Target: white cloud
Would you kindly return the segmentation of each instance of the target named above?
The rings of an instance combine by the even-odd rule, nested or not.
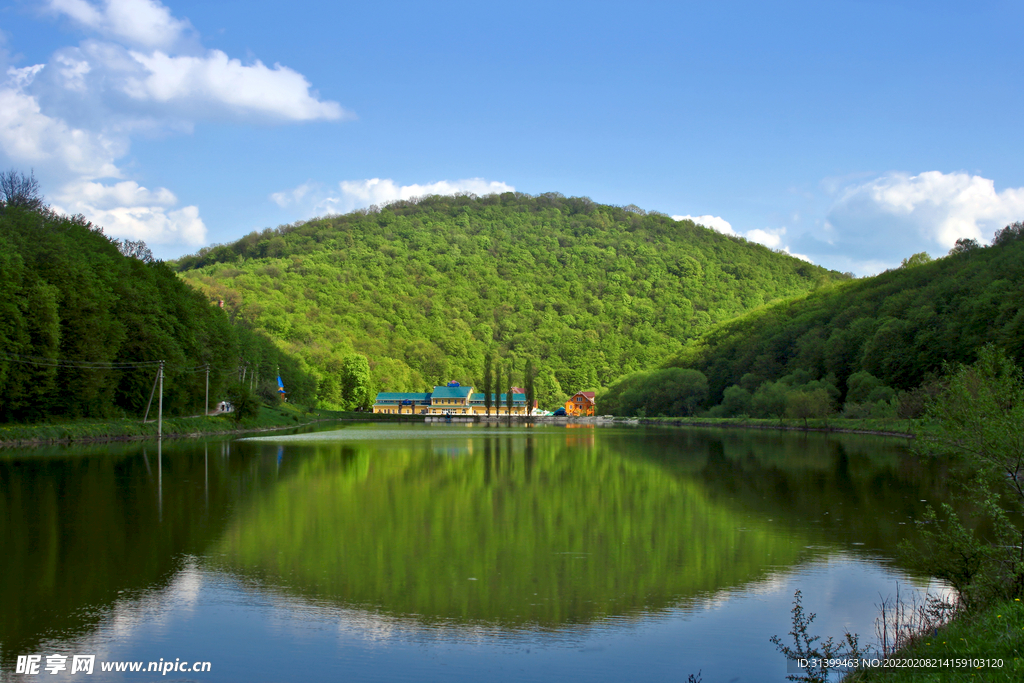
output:
[[[86,40],[78,48],[63,48],[53,55],[53,71],[62,78],[53,81],[59,88],[80,93],[83,98],[123,117],[126,110],[136,109],[141,105],[150,105],[145,116],[168,117],[172,128],[182,128],[179,119],[193,120],[206,117],[262,117],[290,121],[335,120],[353,117],[336,102],[321,100],[303,75],[279,63],[269,67],[257,59],[246,65],[219,50],[205,50],[200,46],[188,21],[175,18],[168,8],[155,0],[104,0],[101,4],[84,0],[49,0],[49,10],[104,38]],[[85,108],[81,102],[65,102],[66,116],[77,118]],[[56,102],[67,94],[51,94]],[[125,95],[135,103],[126,108]]]
[[[338,103],[321,99],[301,73],[279,64],[268,66],[256,59],[246,65],[218,50],[205,50],[188,20],[178,18],[159,0],[43,0],[49,13],[66,19],[92,36],[77,45],[56,49],[48,63],[6,70],[6,79],[0,83],[0,163],[33,168],[44,187],[59,188],[52,198],[56,210],[85,215],[109,234],[160,244],[202,245],[208,232],[196,206],[180,206],[173,192],[167,188],[148,189],[125,177],[118,163],[128,152],[131,137],[143,131],[150,134],[189,131],[202,118],[261,118],[282,121],[339,120],[350,116]],[[0,32],[0,64],[6,67],[7,52],[1,48],[4,37]]]
[[[54,58],[54,62],[60,65],[58,71],[64,82],[65,87],[73,91],[82,92],[86,91],[86,84],[85,77],[92,69],[88,61],[76,59],[71,56],[64,54],[57,54]]]
[[[399,186],[392,180],[375,178],[361,181],[343,181],[339,183],[342,193],[342,201],[351,203],[353,208],[430,195],[452,195],[462,193],[470,193],[478,195],[498,194],[506,192],[513,192],[515,188],[505,183],[477,178],[449,181],[441,181],[422,185],[418,184]]]
[[[150,190],[132,181],[123,181],[110,186],[95,182],[76,182],[68,184],[58,193],[56,209],[66,213],[81,213],[94,223],[103,227],[106,235],[143,240],[150,244],[184,244],[197,247],[206,241],[207,230],[196,206],[187,206],[180,209],[172,209],[178,202],[177,197],[167,188]]]
[[[791,256],[809,263],[814,263],[814,261],[808,256],[800,253],[792,252],[788,246],[783,247],[782,251]]]
[[[138,100],[149,100],[162,103],[184,103],[191,107],[198,105],[211,106],[240,114],[261,114],[292,121],[335,120],[349,116],[337,102],[321,101],[310,90],[310,83],[300,73],[277,64],[271,69],[259,61],[246,65],[218,50],[211,50],[204,57],[172,56],[160,51],[148,54],[132,51],[130,56],[145,69],[142,77],[129,76],[120,87],[126,94]]]
[[[744,236],[749,240],[766,246],[773,249],[779,249],[782,243],[782,237],[786,232],[786,227],[776,229],[753,229],[746,232]]]
[[[65,15],[80,25],[111,39],[150,49],[167,49],[175,45],[192,32],[190,22],[173,17],[169,9],[160,3],[152,0],[106,0],[98,6],[84,0],[49,0],[48,7],[54,13]]]
[[[738,236],[734,230],[729,222],[720,217],[709,215],[698,216],[682,215],[675,215],[671,217],[676,221],[689,220],[698,225],[701,225],[727,235]]]
[[[307,182],[291,190],[274,193],[270,195],[271,200],[278,204],[280,207],[285,208],[294,204],[300,204],[307,195],[320,189],[321,185],[317,183]]]
[[[39,70],[35,67],[8,70],[10,77],[7,85],[0,88],[0,148],[12,162],[40,168],[43,172],[49,171],[57,175],[71,174],[92,177],[118,177],[120,173],[114,163],[115,159],[126,151],[124,143],[106,135],[72,127],[60,119],[48,116],[42,112],[38,100],[21,90]]]
[[[18,91],[22,90],[32,82],[39,73],[45,68],[45,64],[39,64],[31,66],[20,68],[9,67],[6,72],[8,77],[8,87]]]
[[[295,206],[313,214],[345,213],[361,208],[430,195],[451,195],[465,193],[484,195],[516,191],[514,187],[503,182],[476,178],[400,186],[391,179],[374,178],[354,181],[341,181],[338,186],[341,193],[325,192],[319,183],[307,182],[293,189],[271,194],[269,198],[283,208]]]
[[[996,192],[994,180],[961,172],[947,173],[929,171],[914,175],[895,171],[866,181],[858,179],[843,185],[837,183],[831,188],[836,196],[818,232],[801,235],[794,245],[820,263],[827,263],[830,267],[867,275],[898,266],[903,259],[915,253],[927,252],[935,256],[944,255],[961,237],[987,242],[996,230],[1024,217],[1024,188],[1011,188]]]
[[[1010,188],[997,193],[993,180],[961,173],[930,171],[914,176],[904,173],[891,173],[870,182],[846,188],[830,212],[828,223],[837,231],[871,230],[870,220],[878,220],[888,228],[877,235],[879,247],[889,243],[889,231],[894,228],[917,238],[921,241],[947,249],[952,247],[958,238],[969,238],[986,241],[995,229],[1024,217],[1024,188]]]
[[[149,190],[133,181],[125,181],[112,185],[106,185],[96,182],[87,182],[77,183],[66,187],[64,192],[69,193],[77,200],[99,209],[107,210],[119,206],[140,206],[147,205],[165,207],[172,206],[177,203],[177,198],[171,191],[165,188],[159,188],[155,191]]]
[[[719,216],[705,215],[701,216],[675,215],[671,217],[676,221],[688,220],[726,235],[745,238],[749,241],[758,243],[773,249],[778,249],[797,258],[810,262],[813,262],[808,256],[790,252],[789,247],[783,245],[783,237],[786,233],[786,227],[775,229],[766,228],[762,229],[754,229],[741,233],[736,231],[729,222]]]

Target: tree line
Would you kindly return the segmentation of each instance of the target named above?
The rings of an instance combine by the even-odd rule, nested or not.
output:
[[[58,418],[139,416],[145,411],[160,360],[165,364],[164,407],[169,414],[203,414],[208,369],[211,402],[227,395],[230,386],[243,385],[254,393],[275,397],[277,374],[287,379],[289,395],[302,402],[315,400],[317,383],[302,360],[279,349],[269,337],[244,325],[232,324],[224,310],[210,301],[206,295],[182,282],[168,265],[155,259],[142,241],[111,239],[81,216],[60,216],[43,203],[33,177],[9,170],[0,176],[0,422],[31,421]]]
[[[700,373],[701,381],[692,378],[678,396],[688,395],[686,407],[664,414],[686,414],[701,409],[713,416],[789,417],[794,418],[822,417],[842,411],[848,417],[923,416],[928,401],[940,391],[940,380],[947,364],[972,363],[986,344],[992,344],[1018,364],[1024,362],[1024,224],[1017,222],[998,231],[987,248],[972,240],[959,240],[947,256],[935,260],[923,253],[906,258],[901,267],[870,278],[832,283],[806,295],[727,321],[693,340],[665,364],[669,367],[652,373],[630,375],[611,385],[603,403],[633,415],[641,407],[628,399],[634,388],[646,384],[645,394],[655,393],[661,384],[679,383],[680,372]],[[670,410],[661,405],[646,408]]]

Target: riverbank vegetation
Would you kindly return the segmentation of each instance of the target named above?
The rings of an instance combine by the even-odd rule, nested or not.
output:
[[[124,440],[142,438],[153,438],[157,436],[158,426],[155,419],[145,422],[135,419],[113,419],[94,418],[69,421],[54,421],[24,424],[0,424],[0,446],[20,446],[48,443],[75,443],[104,440]],[[319,419],[330,419],[296,406],[284,404],[276,408],[261,406],[255,415],[243,420],[237,420],[233,413],[210,416],[176,417],[163,419],[162,432],[165,437],[176,437],[289,427]]]
[[[341,421],[400,421],[399,416],[383,415],[352,411],[336,411],[319,408],[315,409],[294,404],[281,403],[276,405],[259,405],[254,415],[239,420],[234,412],[212,416],[173,417],[164,419],[162,430],[163,438],[176,438],[293,428],[316,422]],[[135,419],[107,419],[97,418],[24,424],[0,424],[0,448],[52,444],[78,443],[156,438],[158,429],[155,418],[145,422]]]
[[[934,668],[930,670],[922,667],[903,669],[865,669],[851,674],[842,680],[846,683],[883,682],[888,683],[975,683],[981,681],[1015,682],[1024,679],[1024,603],[1019,599],[1003,599],[979,610],[960,616],[942,628],[919,634],[894,656],[910,659],[924,658],[942,660],[970,659],[979,660],[975,666]],[[1001,662],[997,667],[993,660]]]
[[[268,336],[229,319],[224,310],[198,291],[184,284],[166,264],[155,260],[143,242],[113,239],[80,216],[62,216],[48,209],[32,191],[32,178],[6,171],[28,189],[29,196],[5,196],[0,203],[0,387],[0,424],[84,418],[107,420],[143,416],[149,406],[153,415],[158,399],[153,398],[159,366],[163,364],[163,402],[165,415],[203,414],[207,386],[212,404],[224,398],[232,385],[242,384],[269,400],[277,397],[276,376],[287,377],[289,397],[303,404],[316,400],[316,382],[300,359],[279,349]]]
[[[953,591],[953,599],[941,602],[944,617],[921,627],[920,622],[895,639],[896,651],[884,647],[886,656],[901,658],[932,657],[1002,659],[1004,666],[916,672],[876,670],[857,672],[846,679],[851,681],[958,680],[1019,680],[1024,671],[1024,509],[1024,374],[1004,351],[990,344],[978,349],[976,363],[960,364],[949,367],[940,391],[925,405],[924,430],[917,430],[916,448],[921,452],[959,457],[967,466],[961,475],[952,472],[964,509],[959,512],[947,503],[937,509],[929,504],[917,522],[916,542],[903,541],[900,550],[904,563],[922,573],[945,581]],[[891,613],[879,616],[883,635],[892,624]],[[818,672],[807,672],[794,680],[818,680]],[[795,615],[793,631],[800,631]],[[897,598],[897,610],[904,609]]]

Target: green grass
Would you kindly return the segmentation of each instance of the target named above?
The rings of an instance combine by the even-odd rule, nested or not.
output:
[[[913,645],[898,654],[897,658],[994,658],[1003,660],[1002,668],[986,667],[978,668],[910,669],[862,670],[843,679],[845,683],[883,682],[888,683],[951,683],[987,681],[1024,681],[1024,603],[1017,599],[998,603],[975,614],[962,615],[933,635],[919,638]]]
[[[856,431],[875,432],[898,435],[910,435],[928,426],[920,420],[892,418],[848,419],[836,417],[825,419],[809,419],[805,421],[801,419],[753,418],[737,417],[729,418],[687,417],[648,417],[641,420],[646,424],[666,424],[684,426],[738,427],[743,428],[801,430],[804,429],[828,431]]]
[[[293,427],[317,421],[336,420],[376,420],[397,418],[398,416],[376,416],[371,413],[309,409],[303,406],[285,403],[277,406],[261,406],[259,415],[254,419],[237,422],[231,414],[209,417],[172,417],[163,419],[163,436],[173,437]],[[83,419],[63,421],[52,421],[30,424],[0,424],[0,446],[21,446],[46,443],[62,443],[146,438],[157,436],[157,424],[155,420],[144,423],[138,418],[117,419]]]

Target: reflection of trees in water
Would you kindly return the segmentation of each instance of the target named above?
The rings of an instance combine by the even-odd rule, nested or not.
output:
[[[924,511],[923,501],[949,500],[951,483],[949,462],[913,455],[894,440],[828,438],[804,434],[787,438],[747,439],[707,435],[704,440],[707,458],[699,473],[713,499],[728,498],[743,510],[819,530],[823,538],[840,542],[864,544],[866,549],[894,556],[897,542],[913,533],[912,521]]]
[[[945,466],[902,455],[890,440],[833,440],[753,433],[601,429],[470,437],[286,447],[281,458],[278,444],[213,442],[207,460],[204,443],[165,444],[159,467],[154,446],[112,444],[0,460],[0,638],[6,657],[31,651],[47,636],[73,637],[96,627],[120,597],[167,586],[183,553],[228,552],[223,568],[274,583],[289,592],[418,619],[556,626],[671,606],[764,576],[765,567],[791,565],[806,555],[805,545],[845,539],[887,550],[899,536],[893,522],[945,497]]]
[[[603,444],[602,436],[586,439],[587,446],[568,446],[564,434],[462,439],[470,455],[459,458],[438,457],[415,444],[378,450],[371,444],[355,444],[356,456],[340,457],[342,446],[311,446],[295,476],[244,506],[217,549],[218,566],[313,597],[428,620],[496,623],[504,626],[580,624],[603,616],[653,610],[762,577],[769,566],[792,564],[805,553],[806,539],[768,532],[768,527],[709,500],[700,481],[678,477],[646,459],[627,457]],[[634,448],[643,435],[636,433],[627,441]]]
[[[160,457],[154,444],[111,444],[80,448],[45,449],[40,456],[19,455],[0,459],[0,640],[5,657],[0,666],[6,668],[11,657],[33,651],[43,639],[58,633],[63,639],[92,630],[120,597],[166,586],[175,574],[182,553],[200,553],[223,532],[226,513],[232,503],[262,481],[272,482],[272,464],[257,451],[224,442],[205,443],[179,442],[164,445]]]

